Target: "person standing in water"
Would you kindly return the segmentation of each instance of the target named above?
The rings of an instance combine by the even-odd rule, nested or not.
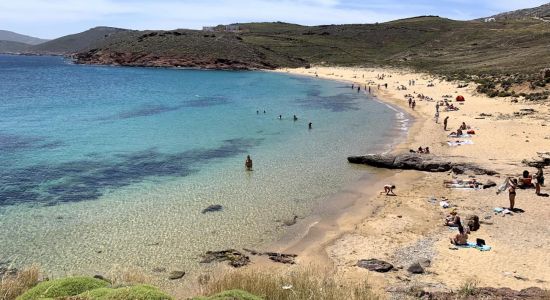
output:
[[[294,115],[293,118],[294,121],[297,121],[298,119],[296,115]]]
[[[282,115],[279,115],[278,119],[281,120],[282,120]]]
[[[308,129],[312,129],[312,124],[313,123],[309,122],[308,127]]]
[[[247,155],[247,157],[245,161],[245,167],[247,171],[252,171],[253,163],[251,158],[250,155]]]

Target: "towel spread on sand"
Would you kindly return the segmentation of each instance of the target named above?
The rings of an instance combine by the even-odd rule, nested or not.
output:
[[[456,146],[466,145],[470,145],[474,144],[472,140],[466,140],[462,141],[448,141],[447,143],[448,145],[453,147]]]
[[[449,134],[448,137],[455,138],[470,138],[473,136],[470,134],[465,134],[459,135],[453,134]]]
[[[477,249],[481,251],[490,251],[491,249],[491,247],[487,245],[479,246],[475,243],[471,242],[468,242],[467,245],[456,245],[457,247],[462,248],[473,248]]]

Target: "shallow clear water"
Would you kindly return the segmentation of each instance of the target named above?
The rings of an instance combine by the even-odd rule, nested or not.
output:
[[[207,250],[256,246],[278,238],[284,232],[279,222],[295,215],[305,216],[325,199],[365,173],[364,169],[354,168],[346,163],[346,155],[364,153],[385,148],[402,115],[391,108],[352,90],[342,83],[268,72],[240,72],[86,66],[73,65],[58,57],[34,57],[0,56],[0,224],[0,261],[9,261],[17,265],[37,263],[52,274],[106,271],[117,265],[139,267],[148,271],[158,267],[193,269],[198,266],[199,255]],[[222,204],[224,211],[204,214],[200,211],[211,204]],[[254,172],[244,172],[244,159],[249,153],[254,161]],[[313,122],[313,130],[308,130],[308,122]],[[291,120],[295,113],[299,121]]]

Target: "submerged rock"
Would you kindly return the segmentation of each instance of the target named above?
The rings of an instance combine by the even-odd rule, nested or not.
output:
[[[218,204],[214,205],[211,205],[204,209],[202,211],[203,214],[210,212],[217,212],[222,210],[223,208],[223,206]]]
[[[203,256],[201,263],[221,262],[225,261],[229,261],[229,265],[230,265],[236,268],[240,267],[245,266],[250,263],[250,258],[242,253],[234,249],[227,249],[229,250],[215,251],[207,251]]]
[[[362,259],[364,260],[359,260],[356,265],[361,268],[363,268],[367,269],[371,271],[380,272],[387,272],[393,269],[393,265],[387,262],[381,260],[375,259]]]
[[[269,257],[269,259],[275,262],[286,264],[295,264],[295,258],[298,256],[295,254],[289,254],[274,252],[260,252],[255,250],[247,249],[243,249],[253,255],[260,256],[261,256],[265,255]]]
[[[380,168],[394,169],[413,170],[432,172],[445,172],[452,171],[457,174],[470,173],[478,175],[495,175],[497,172],[483,168],[471,163],[456,163],[436,156],[413,153],[407,153],[398,155],[388,154],[370,154],[362,156],[352,156],[348,157],[348,162],[356,164],[363,164]]]

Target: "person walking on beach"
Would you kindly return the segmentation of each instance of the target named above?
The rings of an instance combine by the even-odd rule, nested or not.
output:
[[[408,102],[409,107],[411,107],[412,103],[412,98],[410,98],[409,97]]]
[[[544,186],[544,179],[543,168],[540,166],[539,165],[537,173],[535,175],[536,182],[535,189],[536,195],[541,195],[540,190],[541,186]]]
[[[253,163],[251,158],[250,155],[247,155],[247,157],[245,161],[245,169],[248,171],[252,171]]]
[[[435,123],[438,124],[439,114],[438,110],[437,112],[436,110],[435,117]]]
[[[510,185],[508,189],[509,193],[509,199],[510,205],[509,209],[512,211],[514,211],[515,201],[517,184],[518,182],[516,178],[512,178],[514,179],[510,179]]]
[[[444,124],[444,130],[447,131],[447,128],[449,116],[445,117],[443,124]]]
[[[352,83],[351,88],[354,89],[354,84],[353,85]]]
[[[411,106],[414,111],[416,104],[416,103],[414,99],[413,100]]]

